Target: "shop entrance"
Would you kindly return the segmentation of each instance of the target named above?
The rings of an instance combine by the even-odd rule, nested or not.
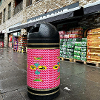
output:
[[[4,34],[2,33],[0,33],[0,47],[4,47]]]

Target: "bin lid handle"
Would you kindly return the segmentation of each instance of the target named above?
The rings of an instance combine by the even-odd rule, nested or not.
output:
[[[36,24],[30,29],[29,33],[38,32],[39,30],[40,24]]]

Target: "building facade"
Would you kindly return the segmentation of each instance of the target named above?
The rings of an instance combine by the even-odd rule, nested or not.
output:
[[[60,8],[70,5],[74,3],[79,3],[79,6],[83,6],[82,7],[87,4],[90,3],[96,2],[96,0],[0,0],[0,33],[4,33],[4,47],[8,47],[8,33],[10,33],[9,28],[11,28],[11,27],[25,23],[30,19],[33,17],[41,15],[51,11],[53,11]],[[27,34],[27,30],[25,29],[21,29],[21,35],[25,35]]]

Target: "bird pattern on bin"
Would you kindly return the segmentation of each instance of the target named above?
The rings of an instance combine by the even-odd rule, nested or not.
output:
[[[42,89],[53,88],[59,86],[60,82],[60,56],[59,54],[60,50],[58,49],[28,49],[27,51],[28,55],[27,58],[28,56],[27,61],[28,66],[27,69],[27,85],[33,88]]]

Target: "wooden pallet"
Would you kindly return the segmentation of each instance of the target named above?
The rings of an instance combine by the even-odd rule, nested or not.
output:
[[[73,62],[73,59],[71,58],[66,58],[60,57],[61,60],[66,60],[72,62]]]
[[[64,60],[64,58],[62,57],[60,57],[60,60]]]
[[[85,61],[74,59],[74,62],[78,62],[81,63],[86,64],[86,61]]]
[[[100,62],[92,61],[86,61],[86,64],[89,65],[89,64],[94,65],[97,67],[100,67]]]

